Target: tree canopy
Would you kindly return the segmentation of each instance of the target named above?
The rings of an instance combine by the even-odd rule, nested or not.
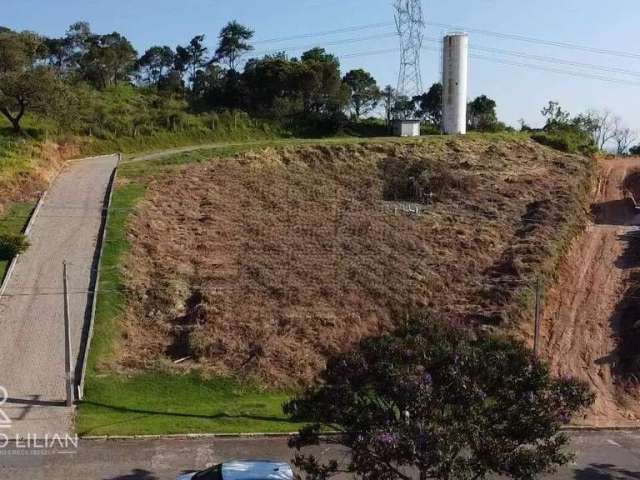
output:
[[[230,70],[236,70],[239,57],[254,48],[247,42],[252,39],[254,32],[250,29],[233,20],[226,25],[221,31],[219,35],[219,44],[215,54],[217,61],[228,64],[227,65]]]
[[[305,471],[309,480],[324,480],[340,472],[350,472],[365,480],[409,480],[417,470],[420,479],[481,479],[493,474],[522,479],[531,479],[569,461],[571,456],[563,451],[569,440],[560,430],[574,415],[594,400],[586,385],[569,378],[553,379],[546,366],[521,344],[486,335],[474,336],[465,330],[452,327],[421,317],[394,335],[364,340],[358,349],[332,358],[317,384],[286,405],[285,410],[299,420],[310,422],[289,444],[296,449],[325,442],[343,445],[352,453],[346,464],[334,460],[324,463],[313,456],[298,452],[294,463]],[[323,429],[338,430],[338,436],[322,436]]]
[[[468,104],[468,122],[470,129],[481,131],[491,131],[496,129],[498,122],[496,109],[497,105],[495,101],[485,95],[481,95]]]
[[[429,123],[438,129],[441,127],[442,115],[443,88],[441,83],[434,83],[427,92],[414,98],[414,102],[418,105],[418,114]]]
[[[0,32],[0,113],[8,119],[16,133],[22,132],[21,122],[26,112],[34,112],[47,113],[53,111],[61,99],[64,90],[62,84],[50,68],[38,63],[42,56],[44,44],[41,38],[34,34],[28,32],[18,33],[10,31]]]
[[[345,76],[343,80],[345,84],[349,86],[351,90],[351,98],[350,103],[353,110],[356,121],[360,119],[361,115],[366,114],[372,111],[376,108],[381,97],[381,92],[374,77],[369,73],[362,69],[357,69],[349,71]]]
[[[167,46],[154,46],[146,50],[138,62],[138,67],[141,75],[148,84],[153,85],[157,85],[160,81],[168,72],[174,64],[176,55],[171,47]]]

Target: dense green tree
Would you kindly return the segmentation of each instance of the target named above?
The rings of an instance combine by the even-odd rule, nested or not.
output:
[[[42,44],[42,39],[35,34],[28,32],[16,33],[18,32],[7,31],[9,32],[0,32],[0,73],[6,73],[10,72],[21,71],[32,66],[37,61]]]
[[[175,54],[171,48],[167,46],[153,46],[146,51],[138,61],[138,67],[145,81],[150,84],[157,85],[159,82],[174,64],[175,60]]]
[[[247,89],[246,107],[248,111],[252,111],[261,115],[273,115],[281,118],[302,110],[301,95],[298,78],[301,74],[301,64],[287,59],[283,54],[273,56],[267,56],[262,59],[253,59],[248,61],[242,75],[242,80]]]
[[[188,72],[189,74],[189,81],[193,84],[195,80],[197,72],[205,66],[208,60],[207,58],[208,50],[204,45],[205,35],[196,35],[186,47],[178,46],[176,49],[175,61],[174,63],[176,70],[183,73]]]
[[[334,55],[327,52],[324,48],[319,47],[315,47],[307,51],[302,54],[301,59],[302,62],[314,62],[332,64],[336,65],[339,69],[340,65],[338,58]]]
[[[387,127],[389,127],[394,113],[394,108],[396,93],[392,86],[388,85],[382,90],[382,98],[385,114],[385,119]]]
[[[629,151],[630,154],[633,155],[639,156],[640,154],[640,144],[630,148]]]
[[[338,59],[321,48],[315,48],[303,53],[298,77],[298,88],[302,93],[302,98],[305,112],[324,114],[342,111],[348,102],[350,94],[347,86],[343,84],[340,72],[340,65]]]
[[[394,118],[403,119],[410,119],[414,117],[416,113],[415,108],[415,102],[410,98],[404,95],[400,95],[395,98],[392,110]]]
[[[498,124],[496,109],[496,102],[485,95],[481,95],[468,104],[468,125],[471,130],[484,131],[491,131],[495,130]]]
[[[63,72],[68,62],[72,52],[70,42],[65,38],[46,38],[44,41],[45,53],[44,57],[48,64],[56,68],[61,73]]]
[[[182,73],[174,69],[167,71],[167,74],[160,78],[158,85],[158,90],[163,93],[168,94],[179,94],[185,91],[185,84]]]
[[[192,86],[193,98],[198,110],[204,110],[211,109],[207,107],[215,106],[216,108],[226,107],[230,99],[229,92],[226,91],[227,81],[227,72],[220,66],[211,62],[204,69],[198,70]],[[232,106],[237,108],[237,105]]]
[[[442,119],[443,88],[441,83],[434,83],[427,92],[414,98],[414,102],[417,104],[418,110],[418,115],[436,128],[440,128]]]
[[[89,23],[84,21],[80,21],[71,25],[66,32],[65,40],[69,49],[69,53],[67,59],[68,64],[66,69],[73,71],[80,71],[82,58],[86,55],[89,49],[91,41],[94,37]]]
[[[381,93],[374,77],[369,73],[362,69],[355,69],[347,73],[342,81],[349,86],[351,90],[351,98],[350,103],[353,110],[356,121],[360,119],[361,115],[366,114],[372,111],[376,108],[381,97]]]
[[[16,134],[21,132],[21,122],[26,112],[37,112],[45,114],[52,112],[61,96],[62,86],[50,68],[38,64],[42,50],[43,42],[41,38],[29,32],[19,33],[9,31],[0,33],[0,113],[10,121]]]
[[[324,480],[345,471],[365,480],[410,480],[416,472],[420,479],[465,480],[501,476],[530,480],[568,462],[572,457],[564,451],[570,439],[560,431],[574,415],[594,400],[585,384],[567,378],[553,379],[546,365],[541,362],[522,344],[484,335],[474,336],[465,330],[439,324],[431,319],[420,318],[392,336],[364,340],[358,348],[330,359],[317,384],[284,407],[296,419],[310,423],[289,443],[299,451],[293,462],[304,471],[308,480]],[[302,448],[323,443],[343,445],[350,454],[344,465],[335,460],[324,463],[314,456],[301,453]],[[339,431],[337,436],[322,436],[325,429]]]
[[[219,35],[219,44],[215,54],[216,60],[226,64],[230,70],[236,70],[238,60],[241,55],[253,49],[253,47],[248,43],[254,35],[254,31],[233,20],[226,25],[221,31]]]
[[[11,123],[16,133],[21,133],[21,122],[26,112],[50,115],[56,114],[56,106],[60,107],[65,93],[63,86],[51,69],[43,66],[38,66],[20,71],[5,72],[0,74],[0,111]]]
[[[80,58],[80,65],[85,79],[89,81],[98,88],[105,88],[116,84],[121,81],[129,81],[131,76],[135,69],[137,58],[137,53],[129,41],[119,33],[115,32],[105,35],[92,35],[88,40],[88,48],[85,54]]]

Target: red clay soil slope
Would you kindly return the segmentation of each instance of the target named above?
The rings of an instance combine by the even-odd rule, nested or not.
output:
[[[640,426],[640,402],[629,382],[631,373],[625,370],[625,356],[631,358],[640,352],[640,344],[630,345],[639,339],[636,332],[638,315],[636,293],[629,295],[636,287],[631,283],[640,270],[637,238],[640,215],[628,193],[640,190],[640,182],[633,182],[633,172],[640,169],[640,158],[603,160],[600,164],[599,179],[593,207],[593,222],[574,243],[561,267],[557,285],[547,296],[543,323],[544,355],[549,361],[554,374],[576,376],[587,381],[597,395],[595,404],[579,423],[591,426]],[[623,352],[622,347],[636,351]]]

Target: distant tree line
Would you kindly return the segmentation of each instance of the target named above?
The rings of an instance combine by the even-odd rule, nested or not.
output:
[[[550,101],[547,106],[542,109],[541,113],[545,119],[545,124],[541,132],[533,136],[535,139],[565,151],[573,152],[578,151],[585,153],[605,150],[610,147],[618,156],[640,153],[640,146],[636,147],[632,146],[638,138],[636,132],[625,125],[621,118],[606,110],[602,112],[592,110],[573,116],[556,101]],[[522,130],[533,130],[522,121]]]
[[[69,129],[90,128],[93,133],[105,132],[134,134],[149,128],[177,128],[186,121],[184,115],[240,110],[254,117],[271,119],[306,128],[308,133],[332,133],[382,110],[385,121],[368,120],[385,128],[394,117],[420,118],[428,131],[439,132],[442,115],[442,85],[434,84],[426,93],[413,98],[399,97],[391,86],[380,88],[372,75],[361,68],[342,74],[338,58],[319,47],[308,50],[299,57],[289,57],[283,52],[240,61],[252,51],[253,31],[233,20],[219,32],[215,51],[208,50],[205,35],[196,35],[184,46],[155,45],[139,55],[129,40],[120,33],[96,34],[87,22],[75,22],[61,38],[47,38],[31,32],[16,32],[0,26],[0,111],[19,133],[25,113],[33,113],[50,116]],[[507,128],[497,120],[495,102],[484,95],[469,103],[469,128],[485,132]],[[118,91],[124,85],[136,91]]]

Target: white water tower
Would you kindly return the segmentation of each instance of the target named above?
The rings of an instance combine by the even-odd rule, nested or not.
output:
[[[466,134],[468,82],[469,44],[468,33],[455,33],[444,37],[443,42],[443,128],[444,134]]]

